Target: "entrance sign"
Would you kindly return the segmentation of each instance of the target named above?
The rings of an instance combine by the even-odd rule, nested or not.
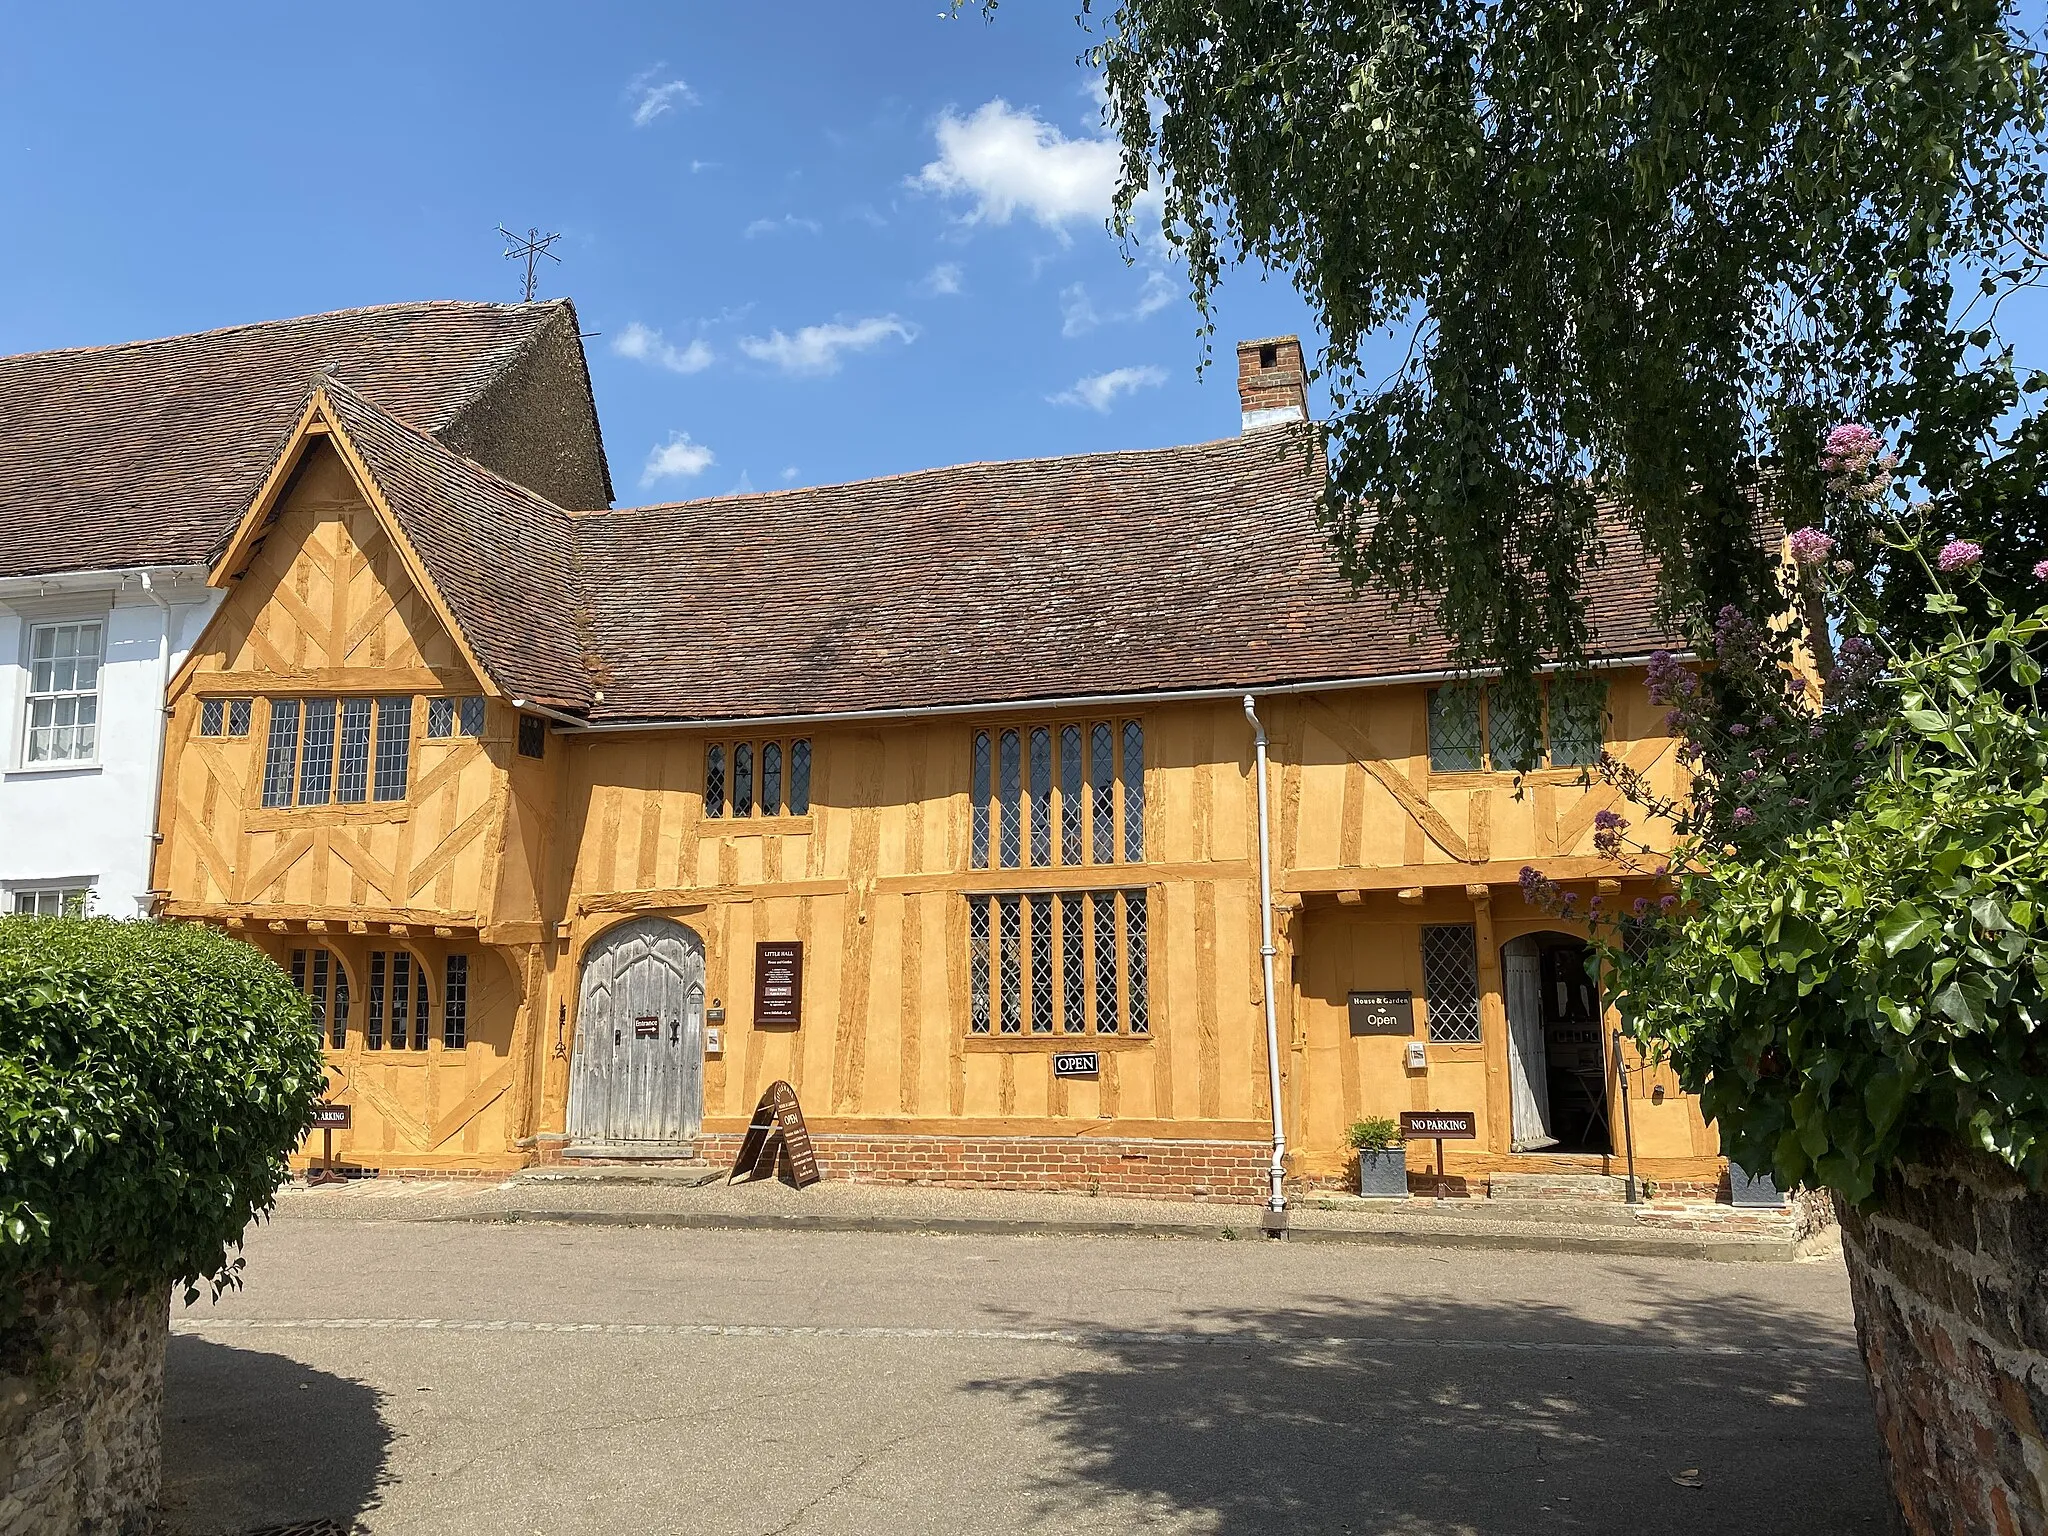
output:
[[[1099,1075],[1099,1053],[1091,1052],[1056,1053],[1052,1059],[1055,1078],[1090,1077]]]
[[[1412,1035],[1414,1027],[1413,996],[1411,991],[1353,991],[1348,994],[1349,1031],[1353,1036],[1379,1034]]]
[[[744,1177],[749,1181],[775,1175],[779,1151],[787,1150],[796,1187],[803,1188],[821,1181],[814,1148],[794,1090],[785,1080],[772,1083],[759,1102],[728,1178],[729,1184]]]
[[[1476,1111],[1410,1111],[1399,1115],[1403,1139],[1431,1139],[1436,1144],[1436,1198],[1442,1199],[1448,1196],[1448,1185],[1445,1177],[1443,1144],[1445,1140],[1476,1140]]]
[[[756,1025],[799,1026],[801,1022],[802,978],[802,944],[798,942],[756,942],[756,987],[754,1021]]]

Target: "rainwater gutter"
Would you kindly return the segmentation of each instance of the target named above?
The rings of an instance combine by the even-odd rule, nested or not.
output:
[[[1285,1237],[1287,1221],[1284,1187],[1286,1147],[1282,1103],[1282,1082],[1277,1025],[1274,961],[1275,957],[1268,782],[1268,738],[1256,710],[1256,698],[1247,692],[1242,699],[1243,712],[1254,733],[1260,889],[1262,919],[1261,946],[1264,1021],[1268,1062],[1273,1156],[1268,1172],[1269,1192],[1262,1223],[1271,1236]]]

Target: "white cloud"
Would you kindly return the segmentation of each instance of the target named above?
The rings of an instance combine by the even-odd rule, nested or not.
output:
[[[922,285],[925,291],[934,295],[950,296],[962,293],[963,279],[963,269],[958,263],[942,263],[933,267],[923,280]]]
[[[971,196],[976,203],[967,220],[1005,225],[1019,209],[1043,225],[1056,229],[1073,219],[1108,217],[1120,159],[1120,148],[1109,138],[1068,139],[1057,127],[997,97],[964,119],[949,110],[940,116],[935,131],[940,157],[924,166],[913,184],[946,196]]]
[[[765,235],[790,231],[817,234],[823,229],[817,220],[793,215],[785,215],[778,219],[758,218],[749,223],[743,231],[743,238],[752,239]]]
[[[693,106],[698,104],[699,98],[687,83],[679,78],[663,81],[656,79],[664,66],[658,64],[634,78],[627,90],[636,99],[631,118],[636,128],[646,128],[677,105]]]
[[[1062,317],[1061,335],[1070,339],[1088,333],[1100,323],[1100,319],[1082,284],[1075,283],[1061,291],[1060,302]]]
[[[1107,413],[1117,398],[1144,388],[1156,387],[1166,382],[1168,375],[1164,369],[1151,365],[1119,368],[1081,378],[1069,389],[1048,397],[1050,403],[1082,406],[1100,413]]]
[[[793,336],[774,329],[765,337],[747,336],[740,341],[740,350],[755,360],[770,363],[793,375],[826,375],[837,371],[842,353],[869,349],[893,337],[907,344],[916,338],[917,328],[892,315],[865,318],[848,323],[836,322],[802,327]]]
[[[1131,313],[1131,318],[1142,320],[1174,303],[1180,294],[1174,283],[1161,270],[1153,269],[1148,272],[1136,303]]]
[[[651,451],[641,478],[641,485],[646,486],[664,479],[688,479],[700,474],[716,460],[710,447],[694,442],[685,432],[672,435],[667,443],[658,445]]]
[[[785,466],[781,473],[781,478],[785,483],[794,481],[798,477],[799,471],[796,465]]]
[[[679,374],[692,374],[707,368],[714,360],[713,350],[700,338],[693,338],[686,346],[679,348],[663,339],[662,333],[635,320],[630,322],[612,344],[612,350],[619,356],[648,363]]]

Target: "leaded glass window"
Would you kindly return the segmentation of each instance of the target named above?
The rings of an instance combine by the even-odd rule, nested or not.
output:
[[[460,1049],[466,1047],[467,990],[468,984],[468,955],[460,953],[453,953],[446,956],[444,970],[443,1018],[443,1048]]]
[[[486,723],[486,700],[481,696],[465,696],[459,702],[459,727],[462,735],[470,737],[482,737]]]
[[[993,742],[989,731],[978,731],[974,733],[971,775],[971,803],[970,866],[974,868],[989,868],[991,842],[990,835],[991,790],[993,767]]]
[[[1054,1028],[1054,1002],[1055,990],[1052,903],[1051,895],[1037,894],[1030,898],[1031,1004],[1031,1031],[1035,1034],[1051,1033]]]
[[[408,782],[412,700],[408,697],[388,697],[377,700],[374,785],[374,799],[381,802],[404,800]]]
[[[1000,1028],[1003,1034],[1021,1034],[1022,997],[1021,990],[1022,912],[1020,898],[1003,896],[997,901],[999,921]]]
[[[1049,865],[1052,860],[1052,754],[1050,729],[1038,726],[1030,732],[1030,861],[1035,866]]]
[[[1090,900],[1094,952],[1096,1029],[1098,1033],[1116,1033],[1119,1026],[1118,946],[1116,928],[1116,893],[1106,892],[1093,895]]]
[[[973,1034],[984,1035],[991,1033],[990,897],[969,897],[970,1029]]]
[[[1439,772],[1477,772],[1483,767],[1482,741],[1480,729],[1480,689],[1466,684],[1452,684],[1432,690],[1427,698],[1430,768]]]
[[[412,1047],[417,1051],[428,1050],[430,1027],[430,989],[427,967],[423,961],[416,966],[416,989],[413,1013]]]
[[[1481,1038],[1475,929],[1471,924],[1425,925],[1421,931],[1422,967],[1430,1041],[1440,1043],[1477,1043]]]
[[[411,959],[406,951],[393,951],[389,956],[390,996],[390,1028],[389,1045],[392,1050],[405,1050],[407,1045],[407,1023],[410,1001]]]
[[[1588,767],[1598,763],[1605,746],[1606,681],[1594,676],[1560,676],[1551,681],[1549,717],[1549,756],[1553,768]]]
[[[1487,688],[1485,692],[1488,747],[1491,768],[1497,772],[1522,772],[1538,766],[1541,756],[1539,722],[1499,688]]]
[[[1093,860],[1097,863],[1112,863],[1116,857],[1116,835],[1114,808],[1115,763],[1114,758],[1114,735],[1108,722],[1093,725],[1090,735],[1090,774]]]
[[[333,997],[330,1018],[329,1044],[333,1049],[340,1050],[346,1047],[349,1018],[350,994],[347,972],[337,957],[333,964]]]
[[[382,1050],[384,1042],[384,1015],[387,953],[373,950],[369,957],[369,966],[364,1046],[370,1050]]]
[[[1149,1033],[1147,899],[1144,891],[1133,890],[1126,893],[1124,900],[1126,984],[1129,1032],[1135,1036]]]
[[[998,833],[1001,866],[1005,868],[1020,867],[1022,852],[1021,825],[1021,740],[1017,729],[1001,731],[998,747],[998,803],[1000,818]]]
[[[721,818],[725,812],[725,749],[720,743],[707,746],[703,814],[709,818]]]
[[[427,734],[429,739],[446,739],[453,736],[455,729],[456,701],[450,697],[433,697],[428,699]]]
[[[346,974],[339,960],[326,949],[293,950],[290,971],[293,983],[309,1000],[316,1030],[332,1050],[345,1049],[347,1039],[348,989]]]
[[[329,698],[305,701],[298,793],[298,804],[303,805],[325,805],[330,798],[336,739],[337,700]]]
[[[782,749],[779,743],[771,741],[763,744],[761,751],[759,808],[763,816],[779,815],[782,793]]]
[[[367,796],[372,704],[368,699],[349,699],[342,702],[340,712],[339,753],[336,781],[336,800],[343,803],[362,803]]]
[[[1077,723],[1062,726],[1060,755],[1061,845],[1061,864],[1072,866],[1083,864],[1083,812],[1082,729]]]
[[[282,807],[291,805],[299,735],[299,704],[297,700],[272,700],[270,707],[269,733],[261,800],[264,807]]]
[[[789,754],[790,779],[787,811],[792,815],[805,815],[809,813],[811,800],[812,747],[808,739],[801,738],[791,742]]]
[[[1069,1033],[1082,1033],[1086,1031],[1087,987],[1086,955],[1087,951],[1083,898],[1080,894],[1062,894],[1059,898],[1060,912],[1062,991],[1064,1029]]]
[[[733,746],[731,795],[732,813],[735,817],[747,817],[753,815],[753,744],[741,741]]]
[[[1142,724],[1135,719],[1124,722],[1122,730],[1122,768],[1124,795],[1124,857],[1127,862],[1142,862],[1144,858],[1144,779],[1143,775],[1144,741]]]
[[[250,731],[251,723],[252,701],[246,698],[228,700],[228,716],[227,735],[232,738],[246,738]]]
[[[544,759],[547,736],[546,721],[537,715],[521,714],[518,720],[516,749],[519,755],[533,759]]]
[[[199,735],[207,737],[220,737],[224,734],[225,712],[225,699],[207,699],[202,702]]]

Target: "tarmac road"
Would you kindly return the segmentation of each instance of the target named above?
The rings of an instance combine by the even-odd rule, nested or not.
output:
[[[244,1291],[173,1313],[165,1420],[165,1509],[174,1532],[238,1532],[322,1516],[374,1533],[685,1533],[708,1536],[987,1532],[1368,1533],[1378,1536],[1513,1536],[1545,1532],[1778,1533],[1883,1532],[1885,1500],[1840,1260],[1784,1265],[1171,1239],[731,1232],[319,1219],[293,1214],[253,1234]]]

